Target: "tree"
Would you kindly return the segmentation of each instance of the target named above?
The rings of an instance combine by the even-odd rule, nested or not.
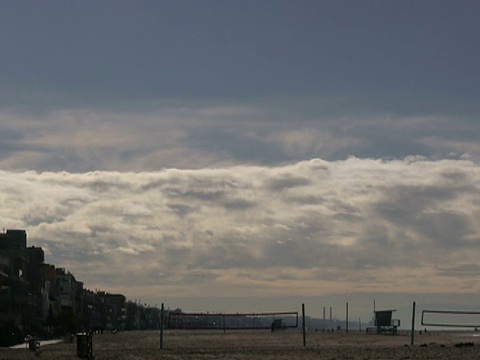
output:
[[[78,320],[75,314],[71,308],[62,308],[61,312],[57,320],[58,327],[62,334],[71,333],[76,333],[78,328]]]

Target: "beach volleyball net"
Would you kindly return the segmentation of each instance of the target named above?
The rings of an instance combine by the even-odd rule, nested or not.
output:
[[[177,313],[173,312],[168,315],[168,327],[174,329],[221,329],[225,330],[246,329],[277,329],[294,328],[298,327],[298,312],[280,312],[258,313],[244,313],[226,314],[220,313],[216,314],[206,313],[185,313],[181,312]]]
[[[421,323],[424,326],[450,327],[465,328],[480,328],[480,312],[476,311],[467,311],[445,310],[422,310]]]

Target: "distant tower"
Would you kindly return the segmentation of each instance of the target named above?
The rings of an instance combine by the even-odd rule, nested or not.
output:
[[[332,321],[333,320],[332,315],[332,307],[330,307],[330,321]]]
[[[324,305],[323,310],[323,319],[325,322],[326,318],[326,309]]]

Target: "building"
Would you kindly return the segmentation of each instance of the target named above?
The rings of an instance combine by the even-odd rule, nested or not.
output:
[[[159,328],[159,310],[127,301],[125,295],[85,289],[83,282],[77,281],[73,274],[63,268],[58,268],[45,262],[45,253],[41,247],[27,247],[27,234],[25,230],[8,230],[0,234],[0,346],[9,346],[23,341],[25,335],[59,335],[90,330],[114,330]]]
[[[0,317],[3,319],[12,319],[20,329],[30,330],[34,326],[35,314],[35,300],[30,290],[27,277],[28,271],[27,271],[29,260],[26,245],[27,234],[25,230],[8,230],[0,235]]]
[[[124,330],[126,326],[126,297],[121,294],[114,294],[103,292],[99,292],[96,294],[101,298],[104,305],[105,329],[110,330]]]
[[[44,279],[41,272],[39,270],[41,266],[44,262],[45,257],[43,249],[39,247],[33,247],[33,246],[26,249],[28,258],[26,279],[29,287],[29,291],[32,295],[35,316],[38,322],[42,320],[43,311],[43,298],[45,283]]]

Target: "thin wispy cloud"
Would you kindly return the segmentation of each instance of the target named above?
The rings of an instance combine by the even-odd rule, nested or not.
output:
[[[450,117],[437,115],[405,117],[399,115],[362,113],[354,115],[339,111],[326,117],[320,111],[313,115],[308,111],[302,112],[295,106],[278,114],[277,106],[286,99],[277,99],[261,104],[247,102],[236,104],[184,103],[160,104],[146,112],[133,109],[117,111],[113,109],[57,109],[38,115],[19,110],[0,111],[0,164],[4,169],[43,170],[80,172],[98,170],[138,171],[168,168],[186,168],[219,167],[245,164],[272,165],[300,161],[316,157],[328,160],[342,160],[350,156],[369,158],[393,159],[419,155],[434,159],[470,157],[477,158],[478,145],[475,140],[480,134],[479,126],[467,118]]]

